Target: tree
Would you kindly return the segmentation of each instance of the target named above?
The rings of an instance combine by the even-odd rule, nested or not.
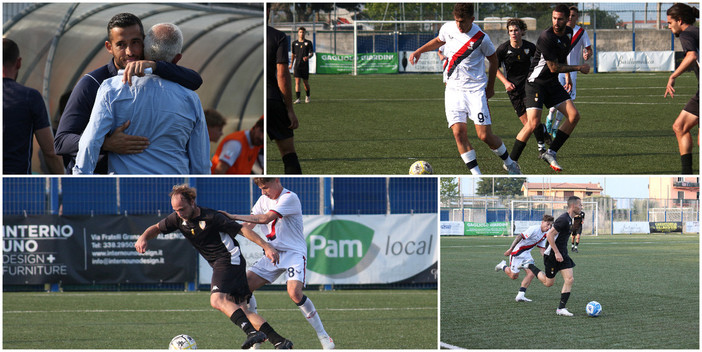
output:
[[[451,203],[459,198],[460,192],[457,178],[451,178],[444,177],[440,178],[440,191],[441,203],[447,205]]]
[[[521,188],[526,179],[527,178],[481,178],[477,184],[478,186],[475,194],[482,195],[497,195],[502,196],[519,195],[522,193]],[[493,182],[494,184],[494,194],[493,191]]]

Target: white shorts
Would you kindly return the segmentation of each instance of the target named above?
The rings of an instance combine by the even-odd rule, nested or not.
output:
[[[575,100],[576,96],[576,84],[577,72],[573,71],[568,73],[571,75],[572,87],[570,93],[571,100]],[[565,85],[566,81],[565,74],[567,73],[560,73],[558,77],[559,77],[559,81],[561,85]]]
[[[476,90],[467,90],[459,89],[447,86],[445,89],[445,110],[449,128],[456,123],[467,123],[468,118],[473,121],[475,125],[491,125],[490,113],[485,91],[484,89]]]
[[[279,263],[275,264],[271,263],[270,259],[264,256],[257,260],[249,270],[269,282],[274,282],[281,274],[285,274],[284,278],[286,282],[289,280],[297,280],[305,284],[306,276],[306,257],[300,253],[285,251],[279,251]]]
[[[519,273],[520,271],[519,267],[523,264],[521,263],[529,262],[533,264],[534,262],[529,250],[524,252],[516,256],[510,256],[510,268],[513,273]]]

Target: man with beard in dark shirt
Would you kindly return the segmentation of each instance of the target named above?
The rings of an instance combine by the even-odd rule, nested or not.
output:
[[[206,259],[213,270],[211,284],[210,305],[225,314],[232,322],[246,333],[247,338],[240,348],[247,349],[268,339],[278,349],[292,349],[293,343],[278,334],[259,314],[248,312],[247,302],[251,295],[246,276],[246,261],[235,238],[237,234],[245,237],[263,248],[266,257],[274,263],[279,262],[279,253],[256,233],[244,227],[215,210],[195,205],[196,190],[184,184],[174,186],[170,194],[173,213],[145,230],[134,245],[138,253],[145,253],[148,241],[155,238],[161,233],[169,233],[179,230],[198,252]]]
[[[569,298],[574,281],[573,272],[573,268],[575,264],[568,254],[567,248],[568,240],[570,236],[574,217],[582,212],[582,202],[580,198],[576,196],[570,196],[567,202],[568,210],[557,218],[553,224],[552,228],[546,234],[548,245],[544,253],[544,271],[539,270],[534,264],[529,264],[524,268],[530,270],[545,286],[550,287],[555,283],[555,277],[556,273],[560,272],[564,282],[561,293],[561,297],[559,305],[556,311],[557,315],[566,316],[574,316],[567,310],[566,305]]]
[[[536,131],[537,135],[544,132],[536,128],[541,122],[541,117],[543,106],[550,107],[554,106],[567,117],[561,125],[549,149],[539,156],[544,160],[557,172],[562,170],[556,159],[556,153],[572,133],[579,120],[580,116],[567,91],[560,83],[558,79],[558,73],[577,71],[587,74],[591,68],[587,64],[572,66],[566,64],[566,59],[570,49],[571,40],[573,33],[572,28],[566,26],[570,10],[566,5],[558,5],[552,12],[552,22],[553,26],[541,33],[536,43],[537,51],[532,62],[527,80],[526,95],[527,122],[517,135],[510,157],[514,160],[518,160],[531,134]],[[566,86],[570,85],[570,77],[566,74]]]
[[[699,84],[699,29],[694,24],[699,16],[699,9],[682,3],[677,3],[667,10],[667,19],[669,28],[675,36],[679,38],[683,49],[685,53],[685,57],[677,69],[670,75],[664,96],[670,95],[673,99],[675,91],[674,87],[675,79],[691,67],[696,75]],[[693,174],[692,161],[692,152],[694,144],[690,130],[699,123],[699,88],[697,93],[691,98],[674,122],[673,127],[678,143],[682,167],[682,174]]]

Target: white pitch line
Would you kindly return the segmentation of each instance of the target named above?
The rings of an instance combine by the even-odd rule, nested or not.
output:
[[[459,350],[465,350],[465,348],[460,347],[449,344],[444,342],[440,342],[440,347],[448,349]]]
[[[45,310],[39,311],[25,310],[7,311],[3,311],[3,314],[24,314],[47,313],[131,313],[147,313],[170,312],[214,312],[214,309],[158,309],[154,310],[146,309],[128,309],[116,310],[96,309],[94,310],[65,310],[49,311]],[[398,310],[402,311],[415,310],[437,310],[437,307],[433,306],[429,307],[407,307],[393,308],[389,307],[379,308],[338,308],[322,309],[322,311],[391,311]],[[259,309],[259,311],[267,312],[278,311],[299,311],[299,309],[294,309]]]

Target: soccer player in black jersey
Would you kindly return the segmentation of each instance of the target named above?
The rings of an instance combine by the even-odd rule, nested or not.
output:
[[[552,22],[553,26],[542,32],[536,44],[537,50],[532,62],[527,80],[526,91],[527,124],[520,131],[517,136],[510,155],[513,160],[518,160],[531,134],[536,131],[537,135],[543,132],[536,127],[541,123],[541,117],[543,106],[549,107],[554,106],[567,117],[561,125],[549,149],[540,156],[556,171],[562,170],[556,159],[556,153],[572,133],[579,120],[580,116],[568,93],[558,80],[558,73],[577,71],[588,74],[591,67],[587,64],[573,66],[566,64],[566,58],[570,50],[571,39],[573,32],[571,28],[566,26],[569,14],[569,8],[565,5],[557,5],[552,12]],[[566,75],[566,87],[571,83],[570,75]]]
[[[508,95],[516,113],[523,125],[527,124],[527,119],[525,101],[525,85],[531,62],[536,52],[536,46],[532,43],[526,40],[522,39],[527,28],[526,22],[518,18],[512,18],[507,21],[507,28],[510,39],[499,46],[496,51],[499,65],[504,71],[504,74],[498,69],[496,77],[504,84]],[[545,152],[545,143],[550,143],[550,136],[548,133],[540,133],[535,135],[540,153]],[[546,132],[546,126],[540,123],[537,129],[541,129]]]
[[[578,251],[578,247],[582,231],[582,227],[584,220],[585,215],[582,211],[573,218],[573,223],[571,233],[572,236],[571,249],[572,252],[577,253]]]
[[[286,35],[270,26],[267,26],[266,55],[266,93],[267,103],[266,116],[267,132],[270,139],[276,142],[283,161],[285,174],[301,174],[302,172],[298,157],[296,153],[294,142],[294,130],[299,127],[299,122],[293,108],[292,92],[288,64],[288,44]],[[267,13],[270,12],[271,3],[267,3]]]
[[[314,55],[313,44],[310,40],[305,40],[306,29],[303,27],[299,27],[297,34],[298,34],[298,40],[294,41],[292,47],[292,53],[291,62],[289,68],[294,69],[293,74],[295,78],[295,87],[296,97],[295,104],[300,103],[300,80],[302,79],[306,95],[305,104],[310,102],[309,69],[309,60]]]
[[[566,305],[569,298],[574,280],[573,273],[573,268],[575,264],[569,256],[567,250],[567,244],[571,233],[571,229],[574,217],[582,212],[582,202],[580,198],[576,196],[570,196],[567,202],[568,210],[557,218],[553,224],[552,228],[546,234],[548,245],[544,253],[544,264],[545,268],[543,272],[533,264],[529,264],[527,268],[546,286],[549,287],[555,283],[555,277],[556,273],[560,272],[564,282],[561,293],[561,297],[559,305],[556,311],[557,315],[568,316],[574,316],[566,309]]]
[[[145,230],[134,245],[138,253],[143,253],[147,250],[148,241],[155,238],[161,233],[169,233],[179,230],[191,244],[208,262],[213,269],[210,299],[211,306],[228,316],[232,322],[246,333],[247,337],[241,348],[247,349],[268,339],[278,349],[292,349],[292,342],[279,335],[261,316],[247,311],[247,302],[251,295],[246,276],[246,262],[235,238],[237,234],[244,236],[264,249],[265,256],[275,264],[279,261],[279,253],[256,233],[244,227],[215,210],[195,205],[196,190],[186,185],[175,185],[170,193],[171,203],[174,212]]]
[[[667,10],[667,19],[669,28],[675,36],[679,38],[685,55],[684,59],[676,70],[669,77],[664,98],[669,94],[673,99],[675,91],[674,87],[675,79],[691,67],[696,75],[699,84],[699,29],[694,24],[699,16],[699,10],[694,7],[681,3],[677,3]],[[682,174],[693,174],[692,159],[693,142],[690,130],[699,123],[699,88],[697,93],[690,99],[678,116],[673,125],[677,140],[681,157]]]

